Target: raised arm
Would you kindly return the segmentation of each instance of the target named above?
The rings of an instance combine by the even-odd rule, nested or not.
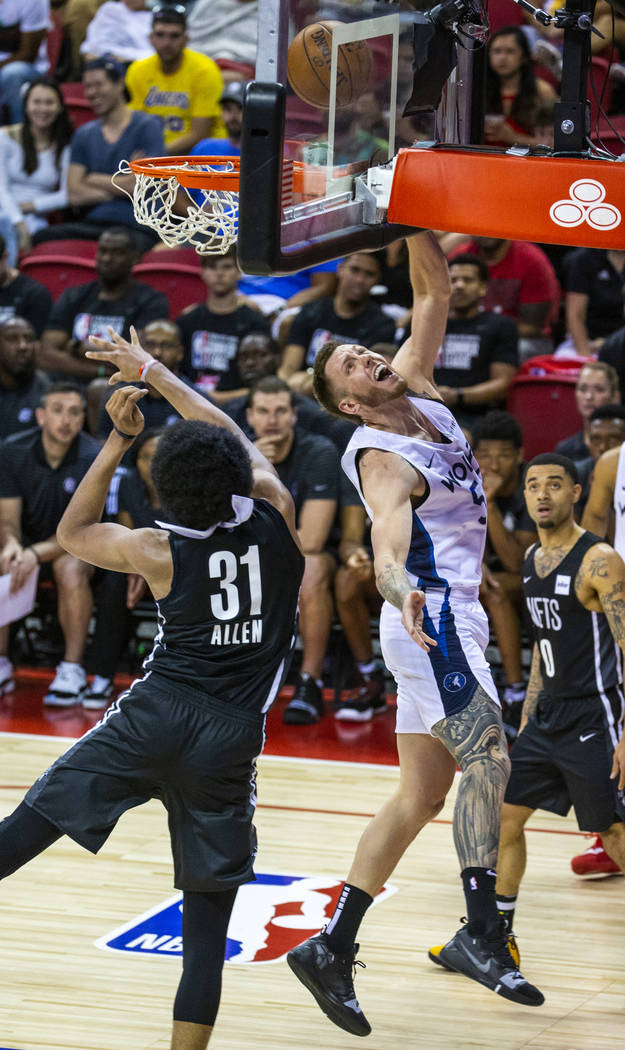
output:
[[[86,357],[96,361],[108,361],[118,369],[109,380],[111,386],[121,381],[136,382],[146,376],[149,366],[149,382],[176,410],[184,419],[197,419],[227,429],[239,439],[249,455],[254,479],[253,496],[266,499],[283,515],[294,539],[298,543],[293,502],[289,492],[279,479],[274,467],[246,436],[236,423],[215,405],[186,385],[141,347],[135,329],[131,326],[131,342],[126,340],[109,328],[111,340],[92,338],[91,343],[96,349],[87,351]]]
[[[424,481],[420,474],[404,460],[392,453],[369,449],[362,458],[360,468],[364,496],[372,511],[373,519],[371,537],[374,555],[374,569],[378,590],[384,598],[402,612],[402,624],[418,646],[427,651],[437,642],[423,632],[423,609],[426,595],[410,583],[405,566],[412,534],[412,511],[411,496],[420,493],[424,488]]]
[[[450,296],[450,284],[447,262],[435,236],[430,230],[417,234],[407,239],[409,254],[409,269],[413,295],[411,334],[393,359],[393,368],[406,379],[411,389],[418,391],[424,381],[433,383],[433,367],[445,334]]]

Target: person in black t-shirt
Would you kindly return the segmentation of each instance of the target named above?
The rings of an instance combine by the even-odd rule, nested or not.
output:
[[[107,372],[107,368],[86,359],[84,355],[89,339],[93,336],[108,337],[108,326],[126,338],[130,333],[130,324],[140,329],[152,320],[167,317],[169,313],[169,304],[165,295],[132,278],[132,269],[138,258],[133,233],[129,228],[118,226],[105,231],[98,240],[96,259],[97,280],[69,288],[60,295],[49,316],[38,357],[38,365],[46,371],[86,382]]]
[[[500,411],[492,411],[474,425],[473,448],[481,470],[487,506],[487,535],[480,598],[488,614],[496,636],[506,680],[502,697],[504,726],[509,739],[514,738],[518,729],[522,701],[525,695],[521,659],[521,620],[522,594],[520,569],[527,546],[535,539],[535,528],[526,510],[523,492],[523,444],[520,426],[511,414]]]
[[[332,583],[337,564],[335,556],[328,550],[328,543],[339,500],[339,458],[336,448],[328,439],[298,431],[296,425],[295,395],[286,382],[276,377],[261,379],[250,392],[246,418],[256,437],[255,445],[274,466],[282,482],[290,492],[295,505],[297,530],[306,560],[300,600],[300,633],[302,648],[300,676],[293,698],[283,713],[283,720],[289,724],[312,724],[323,716],[322,669],[333,617]]]
[[[220,403],[228,397],[243,393],[244,386],[236,366],[236,354],[240,341],[250,332],[270,333],[269,323],[258,309],[250,305],[248,300],[236,289],[240,274],[236,262],[235,247],[222,256],[203,256],[202,261],[202,277],[207,286],[208,294],[205,303],[188,308],[178,319],[184,345],[184,357],[181,371],[193,381],[197,388],[207,393],[215,393],[215,401]]]
[[[279,374],[299,393],[312,395],[312,376],[309,372],[319,349],[329,340],[372,347],[376,344],[393,344],[395,337],[395,322],[370,297],[371,290],[380,279],[380,262],[375,256],[365,253],[357,253],[341,261],[337,269],[338,285],[334,299],[323,299],[304,305],[293,321]]]
[[[478,256],[464,253],[450,260],[449,267],[452,292],[445,337],[434,366],[434,380],[440,393],[462,426],[470,430],[478,417],[489,409],[503,407],[510,383],[518,369],[518,339],[517,326],[511,318],[480,310],[480,303],[487,291],[489,275],[487,264]]]
[[[40,404],[43,394],[50,384],[48,377],[43,373],[35,370],[36,335],[33,326],[21,317],[13,317],[0,324],[0,440],[10,435],[32,427],[35,422],[35,411]]]
[[[16,268],[9,266],[4,237],[0,236],[0,324],[13,316],[20,316],[28,319],[35,330],[37,337],[41,336],[52,307],[52,298],[47,288],[41,283],[22,273]]]
[[[48,705],[62,707],[71,706],[80,700],[86,688],[86,677],[81,663],[92,607],[91,566],[64,551],[56,539],[56,529],[73,492],[97,455],[100,445],[82,431],[85,415],[84,395],[73,383],[54,384],[44,393],[42,403],[36,413],[37,427],[6,439],[0,448],[0,573],[12,573],[14,590],[20,589],[30,574],[41,564],[50,564],[58,595],[58,617],[64,635],[65,653],[44,701]],[[6,633],[0,629],[0,652],[6,657]]]
[[[566,281],[565,309],[567,330],[575,351],[581,356],[588,357],[597,352],[603,340],[623,324],[625,272],[625,251],[584,248],[579,248],[571,253],[565,261]]]

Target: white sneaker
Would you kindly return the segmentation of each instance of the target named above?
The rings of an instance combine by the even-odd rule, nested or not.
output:
[[[72,706],[80,702],[87,687],[86,674],[81,665],[63,661],[57,667],[55,677],[47,693],[44,697],[44,704],[48,706],[65,707]]]
[[[105,710],[113,700],[114,688],[113,680],[106,680],[104,685],[97,689],[93,683],[87,687],[82,699],[82,708],[89,710]]]
[[[6,656],[0,656],[0,696],[13,691],[15,686],[13,675],[13,665]]]

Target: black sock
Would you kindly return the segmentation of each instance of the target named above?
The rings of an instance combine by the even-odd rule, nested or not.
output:
[[[496,873],[490,869],[471,867],[463,870],[461,874],[467,909],[468,929],[472,936],[483,936],[490,933],[497,928],[499,921],[495,891]]]
[[[517,895],[507,895],[497,894],[496,899],[498,911],[500,916],[504,921],[506,925],[507,932],[512,932],[513,928],[515,910],[517,899]]]
[[[373,899],[369,894],[355,886],[345,883],[335,910],[325,930],[325,935],[332,950],[340,954],[349,952],[353,947],[359,927],[366,911],[371,904]]]

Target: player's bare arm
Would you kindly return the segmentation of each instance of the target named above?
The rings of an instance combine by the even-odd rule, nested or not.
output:
[[[447,261],[434,234],[428,230],[408,238],[409,266],[413,297],[411,335],[401,347],[393,359],[393,369],[401,375],[415,393],[425,393],[438,398],[438,393],[433,381],[433,367],[445,334],[451,289]]]
[[[274,467],[230,418],[215,405],[184,384],[165,367],[142,348],[135,329],[131,326],[131,341],[125,340],[109,327],[110,340],[92,338],[91,343],[96,349],[87,351],[87,355],[91,360],[111,362],[117,370],[110,378],[109,383],[113,385],[121,381],[139,382],[149,367],[149,382],[176,410],[183,418],[202,420],[210,424],[221,426],[233,433],[242,443],[249,455],[254,479],[253,496],[267,499],[283,515],[294,539],[298,542],[294,526],[294,513],[292,499],[287,489],[280,481]]]
[[[143,429],[144,421],[136,403],[148,392],[135,387],[128,387],[114,392],[106,407],[115,426],[94,462],[76,490],[57,528],[57,539],[61,546],[72,555],[99,567],[117,572],[138,573],[146,579],[156,599],[164,597],[170,590],[173,569],[167,533],[152,528],[132,530],[115,523],[101,522],[108,489],[114,473],[134,438]]]
[[[575,581],[576,592],[579,599],[586,608],[605,612],[613,637],[618,646],[625,652],[625,563],[618,553],[607,544],[601,543],[592,547],[584,557]]]
[[[603,538],[607,536],[610,510],[612,504],[617,472],[620,447],[609,450],[600,457],[594,468],[593,477],[589,497],[582,518],[582,527]]]
[[[402,624],[418,646],[426,651],[437,642],[423,632],[423,609],[426,595],[411,584],[405,568],[412,532],[412,499],[425,493],[425,480],[411,465],[395,454],[375,449],[367,449],[362,457],[359,465],[363,494],[372,511],[373,519],[371,534],[376,582],[380,594],[402,612]]]
[[[529,720],[534,714],[536,710],[539,695],[543,688],[543,679],[540,664],[540,658],[538,645],[534,643],[532,655],[530,674],[520,720],[519,732],[522,732]]]

